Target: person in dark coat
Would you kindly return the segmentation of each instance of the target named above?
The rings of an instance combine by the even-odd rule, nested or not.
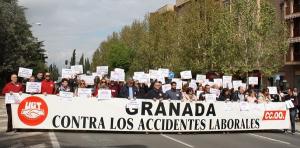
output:
[[[147,93],[146,98],[149,99],[153,99],[155,102],[157,99],[162,100],[164,99],[164,93],[162,91],[161,86],[162,88],[162,83],[159,81],[155,81],[153,87],[153,89],[152,89]]]
[[[230,91],[228,88],[224,88],[221,93],[219,98],[217,98],[217,101],[230,101],[231,96]]]
[[[288,96],[287,94],[284,98],[283,96],[283,101],[292,101],[292,102],[294,106],[295,107],[289,108],[290,113],[291,129],[293,135],[295,132],[295,124],[296,120],[297,110],[296,106],[298,105],[298,100],[296,96],[294,96],[293,91],[290,87],[288,90]]]
[[[205,85],[204,90],[204,92],[200,94],[199,99],[201,101],[205,101],[206,100],[205,96],[206,94],[210,94],[210,86],[209,85]]]
[[[241,86],[239,88],[238,86],[238,91],[234,92],[231,96],[231,101],[246,101],[245,94],[244,95],[245,91],[245,88]]]
[[[134,85],[134,81],[131,79],[126,82],[126,85],[123,86],[120,91],[119,96],[119,97],[124,98],[136,98],[138,93],[138,91],[136,87]]]

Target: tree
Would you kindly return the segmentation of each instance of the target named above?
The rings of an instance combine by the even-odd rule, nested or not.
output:
[[[84,67],[84,61],[85,63],[84,58],[84,54],[82,54],[79,61],[79,65],[83,65]]]
[[[48,71],[51,75],[53,80],[56,81],[57,81],[59,76],[60,76],[59,73],[59,71],[56,65],[55,64],[51,64],[48,69]]]
[[[70,62],[70,66],[76,65],[76,49],[74,49],[72,55]]]
[[[84,73],[88,73],[86,72],[91,70],[91,66],[90,63],[89,58],[86,58],[84,64]]]
[[[32,68],[34,71],[34,73],[39,72],[45,72],[47,68],[45,59],[46,60],[47,56],[45,54],[45,49],[43,49],[43,43],[33,36],[30,30],[30,26],[27,22],[24,12],[24,8],[18,5],[17,0],[0,0],[0,50],[0,76],[1,74],[0,83],[0,88],[4,83],[6,78],[8,78],[11,73],[16,73],[19,67],[23,67]]]

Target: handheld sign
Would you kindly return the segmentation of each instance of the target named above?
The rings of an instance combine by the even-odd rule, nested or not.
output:
[[[163,77],[168,77],[169,75],[169,69],[167,69],[159,68],[158,71],[160,71]]]
[[[90,88],[78,88],[77,95],[78,97],[82,97],[87,98],[92,96],[92,89]]]
[[[232,76],[223,76],[223,88],[227,88],[231,89],[232,87]]]
[[[219,86],[219,87],[223,86],[223,80],[221,79],[214,79],[214,84]]]
[[[101,89],[99,89],[98,92],[98,100],[107,100],[111,99],[112,95],[111,97],[111,90]]]
[[[278,93],[277,88],[278,87],[266,87],[269,89],[269,93],[272,94],[278,94],[277,91]]]
[[[18,77],[29,78],[32,76],[33,69],[32,71],[32,69],[24,68],[20,67],[18,73]]]
[[[290,100],[286,100],[288,101],[285,101],[286,106],[288,109],[293,108],[294,108],[294,105],[292,101]]]
[[[181,89],[182,87],[182,80],[178,78],[174,78],[173,77],[172,82],[176,82],[176,89]]]
[[[83,72],[83,66],[81,65],[73,65],[75,66],[71,66],[71,68],[74,72],[75,70],[75,74],[82,74]]]
[[[84,75],[79,78],[82,80],[84,80],[87,85],[94,85],[94,78],[96,77],[92,76],[88,76]]]
[[[182,71],[181,73],[180,71],[181,79],[192,79],[192,75],[191,71]]]
[[[11,93],[6,93],[5,96],[5,104],[18,104],[20,102],[21,98],[19,93],[15,93],[9,94]]]
[[[74,70],[70,69],[62,69],[62,78],[66,78],[71,79],[69,78],[74,78],[76,74]]]
[[[41,82],[27,82],[26,85],[26,92],[29,93],[41,93]]]
[[[108,74],[108,66],[97,66],[96,69],[96,73],[100,75],[104,75]]]
[[[216,94],[205,94],[205,98],[207,102],[215,102],[216,100]]]
[[[232,82],[234,90],[238,90],[238,87],[242,86],[242,81],[241,80],[237,80]]]
[[[163,93],[166,93],[166,91],[171,90],[171,84],[164,84],[166,85],[162,85],[162,89]]]
[[[203,83],[204,83],[206,79],[206,75],[201,75],[197,74],[196,76],[196,80],[197,82],[202,84]]]
[[[71,100],[74,96],[74,94],[72,92],[60,91],[59,94],[60,97],[65,98],[71,98]]]
[[[250,85],[258,85],[258,77],[250,77],[248,78],[249,84]]]

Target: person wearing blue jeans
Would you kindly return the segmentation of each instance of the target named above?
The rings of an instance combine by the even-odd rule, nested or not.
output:
[[[294,107],[289,109],[290,113],[291,129],[293,135],[295,132],[295,125],[297,112],[297,108],[296,108],[298,104],[298,100],[296,96],[294,96],[293,91],[290,87],[288,90],[288,95],[286,95],[283,99],[283,101],[290,101],[288,100],[292,101],[292,102],[294,105]]]

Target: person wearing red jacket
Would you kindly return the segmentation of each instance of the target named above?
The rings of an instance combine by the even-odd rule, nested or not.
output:
[[[54,94],[55,92],[55,83],[51,80],[50,75],[50,73],[45,73],[45,78],[41,83],[41,93],[46,95],[47,94]]]
[[[23,92],[23,88],[22,84],[17,82],[18,78],[16,74],[12,74],[11,77],[11,82],[7,83],[3,89],[2,92],[3,96],[4,95],[8,93],[21,93]],[[7,131],[5,132],[11,132],[13,130],[12,123],[12,119],[11,104],[6,104],[6,107],[8,119],[7,126]]]

